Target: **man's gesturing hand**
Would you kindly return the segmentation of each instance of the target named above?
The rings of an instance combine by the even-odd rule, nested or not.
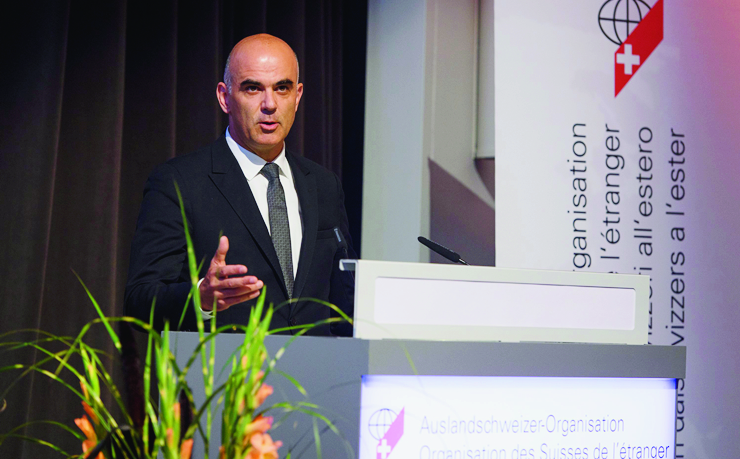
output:
[[[229,242],[227,236],[221,236],[218,248],[211,262],[207,273],[199,287],[202,309],[206,311],[212,311],[215,299],[217,311],[222,311],[236,304],[250,300],[259,296],[260,290],[263,286],[263,282],[254,276],[242,276],[248,272],[245,265],[226,265],[225,258],[229,248]]]

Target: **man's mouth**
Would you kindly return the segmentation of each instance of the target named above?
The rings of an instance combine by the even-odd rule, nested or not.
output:
[[[272,130],[277,128],[279,124],[278,122],[274,121],[262,121],[258,124],[263,128],[268,130]]]

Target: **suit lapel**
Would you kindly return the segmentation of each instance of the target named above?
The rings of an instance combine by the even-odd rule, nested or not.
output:
[[[303,224],[303,235],[297,273],[295,279],[293,297],[300,298],[311,268],[317,233],[318,225],[318,204],[317,191],[315,177],[306,170],[302,169],[295,159],[290,155],[286,155],[288,159],[294,179],[297,194],[299,199]]]
[[[244,174],[229,148],[224,136],[221,136],[214,145],[212,149],[212,171],[210,178],[229,203],[237,215],[244,224],[256,242],[263,255],[269,262],[274,272],[275,276],[279,280],[285,296],[287,299],[287,290],[285,286],[278,258],[268,231]]]

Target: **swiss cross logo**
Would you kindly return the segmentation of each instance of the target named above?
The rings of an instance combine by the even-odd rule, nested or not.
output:
[[[392,411],[386,408],[383,408],[374,413],[370,418],[368,425],[370,432],[374,439],[378,441],[376,448],[376,459],[388,459],[390,455],[403,435],[404,431],[404,414],[405,408],[397,415]]]
[[[599,12],[599,26],[606,37],[611,41],[619,46],[614,55],[615,75],[615,98],[635,74],[642,66],[663,39],[663,0],[658,0],[651,8],[644,0],[607,0],[602,6]]]
[[[633,75],[633,65],[638,67],[640,63],[640,59],[639,55],[632,55],[632,44],[624,44],[624,54],[616,53],[616,63],[624,65],[624,75]]]

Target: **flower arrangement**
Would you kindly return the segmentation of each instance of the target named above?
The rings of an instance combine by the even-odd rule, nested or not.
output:
[[[300,411],[314,416],[314,434],[318,457],[321,457],[316,419],[322,421],[335,433],[339,433],[328,419],[316,411],[317,406],[304,402],[282,402],[266,408],[261,407],[274,390],[265,381],[291,342],[314,326],[349,318],[335,306],[321,301],[341,315],[312,325],[291,327],[296,333],[274,356],[269,357],[264,342],[275,307],[265,305],[265,289],[252,310],[247,324],[216,327],[216,313],[207,325],[200,314],[196,314],[199,341],[184,367],[179,367],[170,346],[170,325],[167,321],[161,334],[153,327],[153,303],[149,323],[130,317],[106,317],[89,290],[78,276],[99,317],[85,325],[76,337],[62,337],[39,331],[33,341],[0,341],[0,350],[35,349],[43,356],[31,365],[18,364],[0,368],[0,372],[21,370],[21,374],[0,395],[0,414],[5,408],[5,398],[11,388],[32,371],[46,376],[74,393],[81,400],[82,416],[73,420],[77,429],[56,422],[45,421],[77,436],[85,459],[152,459],[160,456],[166,459],[190,459],[196,434],[203,440],[207,459],[213,420],[213,408],[222,405],[222,419],[219,459],[277,459],[282,442],[273,440],[269,433],[273,425],[273,417],[266,414],[268,410],[278,408],[285,412]],[[85,339],[92,327],[104,326],[123,364],[127,401],[122,395],[103,362],[109,356],[86,343]],[[235,328],[244,333],[244,340],[232,354],[230,374],[224,383],[217,386],[215,382],[215,336]],[[197,288],[199,268],[196,263],[181,196],[178,190],[187,246],[187,255],[192,284],[186,307],[191,305],[199,312],[201,304]],[[195,406],[193,394],[185,379],[199,358],[203,377],[205,401],[201,406]],[[67,457],[75,457],[48,441],[18,434],[28,423],[0,435],[0,446],[6,438],[18,437],[44,445]],[[147,341],[143,366],[136,351],[133,326],[144,331]],[[105,393],[113,400],[121,414],[117,417],[103,401]],[[289,375],[279,372],[284,376],[305,396],[304,388]],[[156,375],[156,397],[151,392],[153,375]],[[79,383],[79,390],[67,381],[69,375]],[[51,351],[51,345],[63,344],[61,351]],[[19,330],[0,337],[7,340]],[[57,366],[54,372],[46,368],[51,364]],[[114,331],[114,324],[119,324],[119,334]]]

